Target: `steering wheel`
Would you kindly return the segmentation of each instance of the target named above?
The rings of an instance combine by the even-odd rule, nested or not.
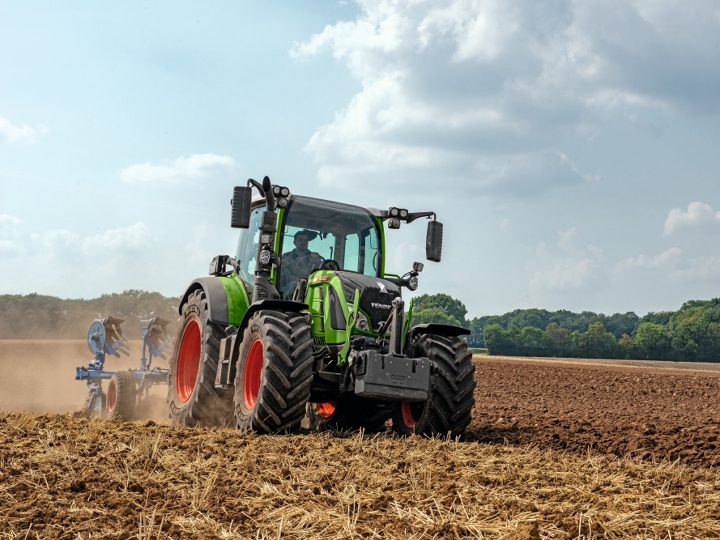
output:
[[[340,270],[340,266],[338,262],[334,260],[330,259],[325,259],[321,265],[319,270],[325,270],[338,271]]]

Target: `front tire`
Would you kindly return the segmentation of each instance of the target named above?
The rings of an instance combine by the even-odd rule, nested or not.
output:
[[[171,419],[178,424],[186,426],[202,425],[207,427],[228,425],[232,420],[232,403],[229,391],[215,389],[214,384],[219,357],[219,343],[225,336],[221,327],[209,321],[209,307],[204,290],[198,289],[191,293],[183,307],[170,366],[168,397]]]
[[[428,436],[443,436],[449,434],[453,437],[461,435],[470,424],[472,409],[474,405],[475,369],[472,360],[472,354],[468,351],[466,343],[458,338],[427,334],[418,336],[410,346],[410,357],[428,357],[435,366],[435,371],[431,376],[428,400],[424,402],[403,402],[396,404],[393,413],[393,429],[403,435],[417,434]]]
[[[268,433],[289,432],[298,429],[305,415],[312,380],[313,344],[309,324],[303,314],[271,311],[259,311],[251,319],[244,333],[239,352],[235,383],[235,395],[234,399],[236,424],[239,429]]]
[[[136,400],[136,384],[132,373],[128,371],[118,371],[113,374],[109,383],[106,401],[107,405],[107,417],[112,420],[121,420],[128,421],[132,420],[135,412]]]

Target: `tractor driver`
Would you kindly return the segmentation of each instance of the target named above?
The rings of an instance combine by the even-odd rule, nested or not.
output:
[[[284,285],[281,288],[286,298],[291,294],[298,280],[303,279],[307,279],[310,274],[319,268],[323,261],[320,255],[307,249],[309,241],[318,237],[316,232],[304,229],[295,233],[294,238],[294,242],[295,248],[291,251],[282,255],[282,281]]]

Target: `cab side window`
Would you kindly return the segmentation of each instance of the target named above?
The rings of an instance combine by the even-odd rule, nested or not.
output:
[[[250,224],[248,229],[241,230],[236,253],[236,259],[239,265],[239,276],[246,284],[251,291],[254,286],[254,275],[258,245],[260,233],[259,229],[261,216],[264,206],[254,210],[251,214]]]

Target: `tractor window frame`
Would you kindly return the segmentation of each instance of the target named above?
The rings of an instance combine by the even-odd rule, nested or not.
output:
[[[247,289],[251,294],[254,288],[255,269],[260,232],[260,221],[265,208],[265,204],[257,204],[251,207],[251,213],[249,225],[248,229],[242,229],[239,234],[235,257],[239,268],[238,275],[245,285]]]
[[[309,243],[308,248],[326,258],[331,258],[337,261],[341,270],[366,275],[372,277],[381,277],[382,245],[382,233],[376,219],[367,209],[358,206],[308,197],[293,196],[283,214],[283,221],[277,229],[280,237],[279,252],[283,255],[294,249],[293,240],[294,235],[298,230],[307,229],[324,234],[325,238],[319,235]],[[350,258],[347,249],[348,237],[355,234],[359,237],[357,257]],[[313,243],[318,243],[317,247],[333,245],[331,249],[321,252],[313,248]],[[302,208],[301,217],[296,217],[292,208]],[[282,263],[278,271],[278,283],[282,284]],[[345,267],[355,261],[353,267]],[[377,268],[372,265],[375,261]]]

